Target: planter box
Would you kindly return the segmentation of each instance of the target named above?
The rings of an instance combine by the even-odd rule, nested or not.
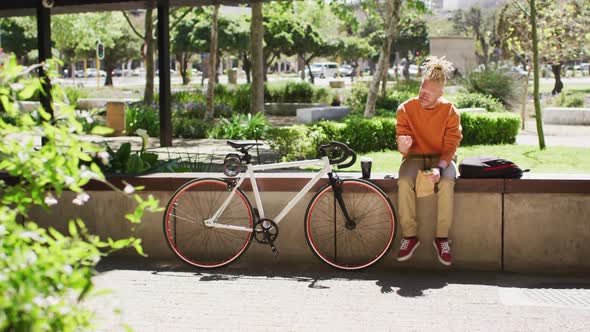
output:
[[[297,109],[304,108],[308,108],[325,106],[324,104],[316,103],[265,103],[265,112],[267,115],[282,116],[297,116]]]
[[[542,114],[543,122],[547,124],[574,125],[590,125],[590,108],[576,108],[558,107],[553,108],[544,108]]]
[[[328,106],[324,107],[309,108],[297,109],[297,123],[305,123],[307,124],[322,120],[338,120],[342,119],[348,115],[350,111],[350,108],[346,106]]]
[[[344,80],[334,80],[329,82],[329,86],[332,88],[344,88],[345,84]]]

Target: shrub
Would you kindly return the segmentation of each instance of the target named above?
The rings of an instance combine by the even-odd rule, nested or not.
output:
[[[173,136],[180,138],[193,138],[198,139],[207,137],[207,131],[210,126],[211,125],[198,118],[180,117],[177,116],[172,118],[172,122]]]
[[[415,80],[411,79],[409,80],[402,80],[397,82],[395,86],[396,90],[405,92],[413,96],[414,96],[418,95],[421,85],[421,81],[419,80]]]
[[[95,274],[95,267],[101,257],[117,249],[133,246],[141,253],[140,239],[102,240],[90,234],[80,219],[63,222],[70,234],[63,234],[52,228],[46,229],[40,227],[30,219],[28,213],[34,206],[46,208],[57,203],[65,189],[79,194],[72,203],[82,205],[90,198],[82,189],[91,179],[109,185],[96,163],[92,162],[92,154],[105,152],[91,143],[80,140],[78,135],[82,134],[82,125],[77,122],[72,108],[64,104],[55,88],[52,92],[52,99],[59,104],[54,114],[61,119],[56,121],[42,109],[37,110],[43,120],[40,124],[32,121],[30,114],[22,114],[16,106],[19,100],[27,99],[41,86],[39,78],[26,77],[27,70],[17,65],[15,57],[11,56],[8,60],[0,60],[0,97],[3,111],[16,120],[13,125],[0,121],[0,131],[3,135],[0,145],[1,152],[0,169],[8,173],[14,180],[13,184],[0,183],[0,285],[0,331],[66,331],[89,330],[93,327],[92,314],[82,303],[93,287],[92,279]],[[140,206],[125,217],[130,221],[138,222],[146,208],[156,213],[158,202],[151,197],[145,201],[136,193],[133,198]],[[22,135],[23,132],[34,133],[43,133],[44,145],[34,149],[34,135]],[[102,134],[108,132],[108,128],[94,127],[92,134]],[[49,59],[50,75],[55,73],[55,63]],[[23,84],[23,90],[15,91],[15,83]]]
[[[217,139],[263,139],[270,127],[267,119],[262,113],[258,113],[253,116],[252,114],[234,114],[229,120],[222,117],[220,123],[214,126],[209,132],[209,137]]]
[[[387,89],[385,96],[378,95],[376,103],[376,109],[381,109],[388,110],[395,112],[400,104],[409,99],[417,95],[412,92],[405,90],[399,90]],[[353,113],[362,114],[365,108],[369,90],[366,84],[355,84],[353,87],[345,103],[350,106]]]
[[[70,105],[76,109],[78,108],[78,103],[77,105],[78,100],[82,98],[86,98],[88,96],[88,92],[84,90],[73,87],[66,86],[63,91],[65,94]]]
[[[272,128],[267,134],[269,146],[281,156],[283,161],[300,160],[305,159],[318,158],[318,149],[321,144],[326,144],[331,140],[326,134],[320,126],[293,125],[289,127]]]
[[[572,96],[568,98],[567,99],[564,106],[566,107],[570,107],[579,108],[584,106],[584,98],[580,96]]]
[[[506,107],[510,107],[516,100],[516,98],[519,94],[520,84],[513,74],[505,70],[493,68],[487,68],[480,71],[473,71],[467,75],[465,77],[461,82],[462,87],[468,92],[474,92],[490,96],[501,101]]]
[[[142,103],[136,103],[128,107],[126,111],[126,131],[129,135],[135,133],[137,129],[145,129],[150,137],[159,137],[159,126],[160,122],[158,109],[153,106],[147,106]]]
[[[396,148],[395,131],[396,120],[392,118],[384,118],[380,117],[366,118],[359,116],[351,116],[344,119],[345,127],[342,132],[342,141],[357,152],[362,153],[372,151],[378,151]]]
[[[456,108],[484,108],[488,112],[502,112],[506,111],[506,110],[500,101],[491,96],[478,93],[459,93],[452,97],[454,104]]]
[[[395,148],[395,118],[381,118],[377,117],[369,119],[358,116],[352,116],[347,118],[342,122],[323,121],[310,125],[295,125],[290,127],[274,128],[268,132],[268,141],[271,148],[282,156],[284,160],[293,160],[317,158],[318,149],[321,144],[325,144],[333,140],[340,141],[346,144],[355,151],[360,153]]]
[[[461,120],[463,138],[461,142],[461,146],[476,145],[511,144],[515,143],[520,124],[520,117],[515,114],[506,112],[504,113],[487,113],[483,114],[471,113],[461,113]]]

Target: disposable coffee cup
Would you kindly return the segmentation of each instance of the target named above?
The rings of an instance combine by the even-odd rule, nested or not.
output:
[[[369,179],[371,175],[372,159],[367,157],[363,157],[362,159],[361,157],[361,164],[362,178],[367,179]]]

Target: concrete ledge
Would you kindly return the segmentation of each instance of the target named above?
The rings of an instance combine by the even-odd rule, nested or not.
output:
[[[574,125],[590,125],[590,108],[576,108],[558,107],[553,108],[544,108],[542,116],[543,118],[543,122],[549,124]]]
[[[455,215],[451,236],[453,242],[454,270],[482,270],[522,272],[544,272],[548,271],[577,272],[590,271],[590,178],[574,179],[538,178],[528,179],[460,179],[456,180]],[[86,222],[90,230],[103,237],[123,238],[132,235],[142,238],[145,251],[152,259],[175,259],[168,248],[162,232],[162,213],[146,213],[143,223],[134,229],[124,219],[124,215],[132,211],[136,204],[111,191],[101,183],[93,182],[84,187],[92,198],[83,208],[70,203],[76,194],[67,191],[50,213],[38,208],[31,211],[30,217],[44,226],[52,226],[67,232],[67,219],[80,218]],[[402,233],[399,228],[391,251],[378,266],[388,269],[443,269],[436,259],[432,244],[436,222],[436,196],[431,196],[417,200],[417,217],[419,221],[419,235],[423,243],[409,262],[400,263],[395,260]],[[306,208],[313,194],[315,187],[287,216],[280,226],[280,235],[277,244],[282,252],[277,264],[322,264],[311,252],[306,244],[302,224]],[[311,173],[263,173],[258,182],[267,216],[272,219],[311,177]],[[153,194],[164,205],[179,186],[196,177],[220,177],[221,173],[183,173],[179,174],[155,174],[138,177],[115,176],[108,179],[122,189],[125,182],[147,187],[142,195]],[[269,247],[254,243],[240,260],[240,264],[255,264],[273,260]],[[395,207],[397,205],[397,181],[385,178],[382,174],[376,174],[371,181],[386,191]],[[340,173],[342,178],[359,178],[360,173]],[[247,183],[243,188],[254,203],[251,188]],[[119,253],[131,257],[137,256],[133,251]],[[15,183],[14,178],[5,178],[6,183]],[[328,182],[323,180],[318,187]]]
[[[139,99],[127,99],[121,98],[123,99],[105,98],[80,98],[77,103],[79,109],[84,110],[89,110],[99,108],[105,108],[109,102],[114,102],[123,103],[127,104],[142,101]]]
[[[297,116],[297,109],[304,108],[317,107],[321,107],[326,105],[317,103],[265,103],[265,112],[267,115],[284,116]]]
[[[349,113],[351,109],[347,106],[325,106],[327,107],[307,108],[297,109],[297,123],[303,123],[308,124],[322,120],[339,120],[345,118]]]

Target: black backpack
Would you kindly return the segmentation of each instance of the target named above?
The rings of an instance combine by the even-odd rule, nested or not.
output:
[[[521,178],[524,172],[528,172],[528,169],[523,170],[511,161],[493,156],[477,156],[473,157],[464,158],[459,165],[460,178]]]

